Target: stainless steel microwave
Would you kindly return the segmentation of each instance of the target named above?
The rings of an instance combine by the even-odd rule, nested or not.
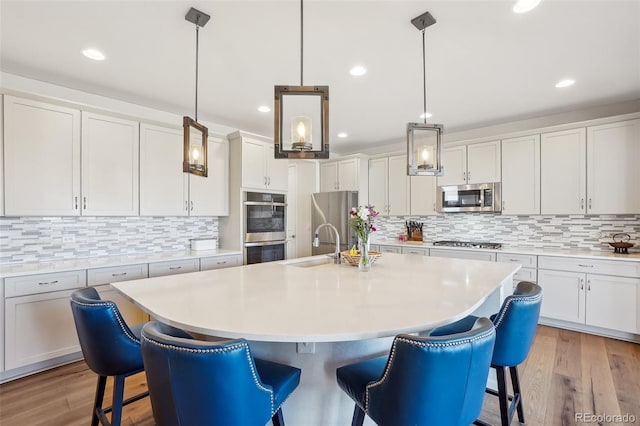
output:
[[[449,186],[439,186],[437,192],[437,212],[501,212],[501,183],[487,183],[485,184],[457,185]]]

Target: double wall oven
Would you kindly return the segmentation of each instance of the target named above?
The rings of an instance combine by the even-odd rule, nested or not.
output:
[[[286,195],[268,193],[244,192],[244,254],[245,264],[261,263],[285,259],[286,247]]]

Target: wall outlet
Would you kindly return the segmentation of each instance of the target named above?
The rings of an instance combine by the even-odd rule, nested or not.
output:
[[[297,345],[297,353],[302,354],[311,354],[315,353],[315,343],[313,342],[298,342]]]
[[[75,243],[75,235],[73,234],[62,235],[62,243]]]

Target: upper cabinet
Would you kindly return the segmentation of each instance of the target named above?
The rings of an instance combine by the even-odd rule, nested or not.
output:
[[[248,189],[261,190],[287,191],[288,187],[288,161],[285,159],[274,159],[274,144],[267,139],[254,135],[246,135],[240,132],[236,132],[230,135],[231,143],[240,145],[241,187]]]
[[[80,165],[81,115],[79,110],[4,95],[4,132],[5,214],[9,216],[76,216],[80,214]],[[111,172],[106,179],[111,179]]]
[[[369,188],[368,157],[363,155],[354,155],[356,156],[342,158],[337,160],[325,161],[320,163],[320,192],[343,191],[359,191],[359,204],[363,205],[368,204],[368,196]]]
[[[438,178],[438,186],[481,183],[500,182],[501,174],[501,148],[500,141],[490,141],[488,142],[479,143],[443,148],[442,154],[443,175]]]
[[[437,178],[434,176],[410,176],[410,214],[423,216],[436,214],[436,186]]]
[[[138,216],[139,188],[139,122],[92,113],[82,112],[82,214],[92,216]]]
[[[595,126],[587,127],[587,214],[640,214],[640,119],[631,120]]]
[[[540,214],[540,135],[535,135],[502,140],[502,215],[529,215]]]
[[[208,178],[182,172],[183,142],[183,130],[155,126],[141,123],[140,130],[140,216],[222,216],[228,214],[228,142],[225,137],[209,134],[208,145]]]
[[[373,159],[369,161],[369,204],[373,205],[383,215],[406,215],[410,214],[409,196],[409,178],[407,175],[407,160],[405,155],[400,156],[393,156]]]

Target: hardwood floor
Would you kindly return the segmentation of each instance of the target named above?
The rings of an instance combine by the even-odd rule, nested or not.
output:
[[[526,425],[572,425],[579,424],[575,419],[575,413],[618,415],[635,415],[635,423],[640,423],[640,345],[540,325],[528,358],[520,367],[520,376],[524,397]],[[95,389],[96,377],[83,362],[77,362],[42,373],[0,385],[0,425],[6,426],[57,425],[87,425],[90,421],[90,415]],[[148,398],[125,407],[123,414],[123,425],[145,426],[154,424]],[[481,418],[493,424],[499,424],[498,406],[496,397],[486,396]],[[141,392],[146,387],[144,373],[127,379],[125,386],[125,397]],[[109,380],[107,391],[106,403],[110,405],[111,385]],[[623,424],[614,422],[600,422],[600,424]],[[345,419],[344,424],[349,424],[350,419]],[[515,418],[512,424],[518,424]]]

